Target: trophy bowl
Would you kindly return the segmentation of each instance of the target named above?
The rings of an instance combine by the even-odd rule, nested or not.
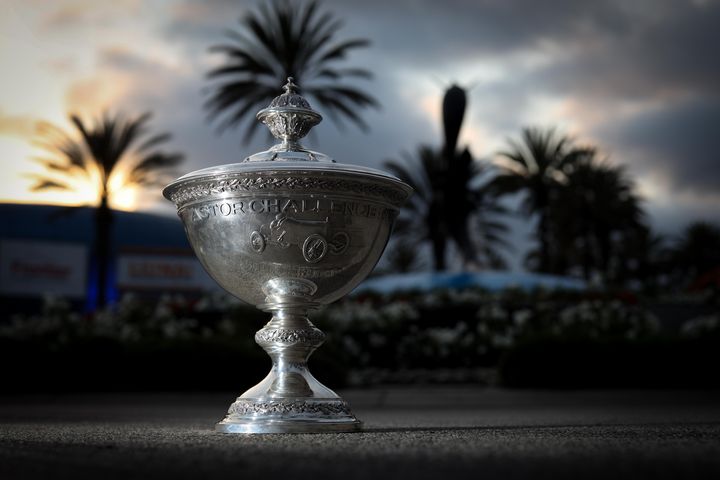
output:
[[[375,169],[339,164],[325,155],[305,149],[297,141],[322,119],[298,93],[290,77],[283,93],[257,115],[282,142],[267,151],[251,155],[240,163],[199,170],[179,178],[164,189],[164,196],[175,203],[194,252],[211,277],[229,293],[272,314],[272,318],[254,337],[272,359],[272,369],[265,379],[241,395],[231,406],[225,419],[216,425],[216,430],[227,433],[256,433],[356,431],[361,425],[342,398],[314,378],[307,369],[307,357],[324,342],[325,335],[308,320],[308,311],[337,300],[348,293],[368,275],[379,259],[387,243],[398,211],[413,189],[393,176]]]

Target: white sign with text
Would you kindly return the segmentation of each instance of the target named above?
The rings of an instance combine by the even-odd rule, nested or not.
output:
[[[84,297],[86,292],[87,268],[87,247],[81,244],[28,240],[2,239],[0,243],[0,295],[37,296],[50,294],[68,297]]]
[[[163,254],[126,253],[120,255],[118,262],[118,273],[117,280],[119,288],[126,290],[139,289],[162,290],[207,290],[217,288],[212,280],[195,257],[191,255]]]

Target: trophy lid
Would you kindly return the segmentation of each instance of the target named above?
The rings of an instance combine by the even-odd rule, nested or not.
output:
[[[258,120],[267,126],[274,137],[281,141],[268,150],[256,153],[247,157],[242,162],[211,167],[189,173],[177,179],[165,188],[164,195],[169,198],[171,193],[187,182],[209,180],[214,178],[265,172],[295,172],[348,174],[394,185],[404,191],[404,197],[409,196],[412,189],[396,177],[383,171],[374,168],[338,163],[327,155],[307,149],[300,144],[299,140],[308,134],[309,130],[322,120],[322,116],[312,109],[308,101],[298,93],[298,87],[290,76],[284,87],[284,93],[274,98],[269,106],[259,111],[256,116]]]

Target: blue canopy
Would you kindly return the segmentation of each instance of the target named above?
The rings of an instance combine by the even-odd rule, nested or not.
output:
[[[510,288],[517,288],[528,291],[540,288],[549,290],[558,289],[583,290],[588,288],[587,283],[579,279],[561,276],[523,272],[489,271],[480,272],[424,272],[386,275],[368,279],[356,288],[353,293],[366,293],[370,292],[391,293],[406,291],[430,291],[438,289],[455,289],[480,288],[490,291],[500,291]]]

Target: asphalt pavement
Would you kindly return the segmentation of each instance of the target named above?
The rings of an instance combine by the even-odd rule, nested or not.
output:
[[[231,394],[97,394],[10,396],[0,398],[0,480],[20,479],[235,478],[341,478],[346,479],[389,478],[436,479],[445,476],[486,479],[549,478],[720,478],[720,391],[531,391],[465,387],[409,388],[396,387],[342,392],[366,427],[362,433],[341,434],[227,435],[211,430],[235,397]]]

